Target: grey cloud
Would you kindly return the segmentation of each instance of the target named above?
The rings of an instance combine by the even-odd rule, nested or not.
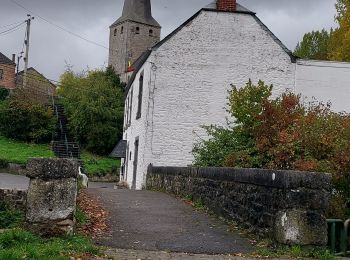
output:
[[[64,70],[66,62],[74,66],[73,68],[78,71],[87,67],[94,68],[106,65],[108,54],[108,50],[94,45],[68,34],[37,18],[33,23],[32,30],[30,60],[30,65],[36,68],[50,78],[57,79]],[[241,4],[256,12],[258,16],[289,48],[293,49],[304,33],[315,29],[328,28],[335,26],[333,17],[335,13],[334,5],[336,0],[240,0]],[[91,0],[16,0],[16,1],[53,22],[89,39],[108,47],[108,28],[120,15],[122,11],[123,0],[105,0],[101,1]],[[213,0],[152,0],[154,16],[162,26],[162,37],[164,37],[201,8]],[[1,0],[0,19],[0,26],[25,19],[28,12],[15,5],[9,0]],[[24,33],[24,27],[14,33],[7,35],[0,35],[0,51],[9,56],[13,53],[17,53],[22,49]]]

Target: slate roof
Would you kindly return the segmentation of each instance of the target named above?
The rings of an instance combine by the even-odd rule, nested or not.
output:
[[[125,0],[123,10],[122,16],[115,22],[111,25],[111,27],[115,27],[114,26],[126,21],[132,21],[156,27],[161,27],[159,23],[152,17],[151,6],[151,4],[150,0]]]
[[[0,52],[0,64],[11,64],[15,65],[15,63],[10,59]]]
[[[175,35],[183,28],[187,25],[199,15],[202,11],[223,12],[228,12],[226,11],[218,11],[216,5],[216,1],[215,1],[201,9],[181,25],[161,41],[155,45],[149,50],[142,54],[138,63],[134,65],[134,71],[126,87],[126,96],[138,72],[151,54],[153,50],[156,50]],[[274,40],[291,58],[291,62],[295,63],[297,58],[268,28],[256,15],[256,13],[252,11],[237,3],[237,10],[233,13],[240,13],[252,15],[257,22]]]
[[[115,158],[126,158],[126,151],[127,141],[125,140],[120,140],[119,142],[113,150],[110,155],[110,157]]]

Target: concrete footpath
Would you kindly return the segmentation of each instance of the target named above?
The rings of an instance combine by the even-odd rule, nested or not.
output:
[[[27,190],[29,185],[29,178],[28,178],[24,176],[15,175],[3,173],[0,173],[0,189],[12,189],[23,190]]]
[[[103,183],[90,183],[88,193],[99,199],[102,204],[110,214],[109,222],[110,232],[103,237],[95,239],[96,244],[113,248],[106,251],[107,255],[114,259],[155,259],[166,260],[171,259],[192,260],[241,259],[237,257],[242,253],[250,253],[254,250],[249,241],[237,233],[228,232],[229,227],[216,219],[196,210],[191,206],[171,196],[161,193],[146,191],[115,190],[113,184]],[[23,176],[0,173],[0,189],[28,189],[29,179]]]
[[[235,255],[239,253],[248,253],[254,251],[249,241],[237,233],[228,232],[229,227],[225,225],[220,221],[201,212],[194,210],[193,207],[166,194],[147,191],[115,190],[108,187],[100,188],[89,188],[88,193],[98,198],[105,208],[110,214],[109,224],[111,228],[110,234],[104,237],[96,239],[97,244],[114,248],[124,249],[189,253],[193,254],[226,255],[230,254]]]

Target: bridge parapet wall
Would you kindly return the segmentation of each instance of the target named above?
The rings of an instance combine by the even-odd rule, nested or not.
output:
[[[147,182],[147,189],[162,191],[184,197],[190,196],[195,200],[200,201],[213,212],[228,219],[237,221],[246,228],[250,228],[259,236],[273,239],[282,244],[313,245],[325,245],[327,241],[327,225],[325,215],[328,204],[331,188],[331,178],[330,174],[293,171],[279,171],[259,169],[208,168],[174,167],[154,167],[150,165],[148,169]]]

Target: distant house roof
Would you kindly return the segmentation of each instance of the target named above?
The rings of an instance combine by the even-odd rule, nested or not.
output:
[[[28,68],[27,72],[31,72],[31,71],[36,73],[40,75],[42,78],[41,80],[38,76],[38,81],[42,80],[46,81],[51,84],[54,88],[58,87],[54,84],[42,74],[32,67],[31,67],[29,68]],[[24,70],[19,72],[15,75],[20,76],[24,74]]]
[[[10,59],[0,52],[0,64],[8,64],[15,65],[15,63]]]
[[[143,54],[141,56],[135,63],[138,62],[138,63],[133,65],[134,71],[126,87],[126,96],[138,72],[151,54],[153,50],[156,50],[180,31],[180,30],[186,26],[199,15],[202,11],[223,12],[228,12],[226,11],[221,11],[217,10],[216,1],[215,1],[201,9],[186,21],[167,36],[161,41],[155,45],[149,50],[148,50]],[[292,62],[295,63],[297,58],[268,28],[256,15],[256,13],[252,11],[237,3],[237,7],[235,13],[240,13],[252,15],[257,22],[274,40],[290,57]]]
[[[125,140],[120,140],[119,142],[113,150],[111,154],[110,153],[110,157],[115,158],[126,158],[126,151],[127,141]]]

